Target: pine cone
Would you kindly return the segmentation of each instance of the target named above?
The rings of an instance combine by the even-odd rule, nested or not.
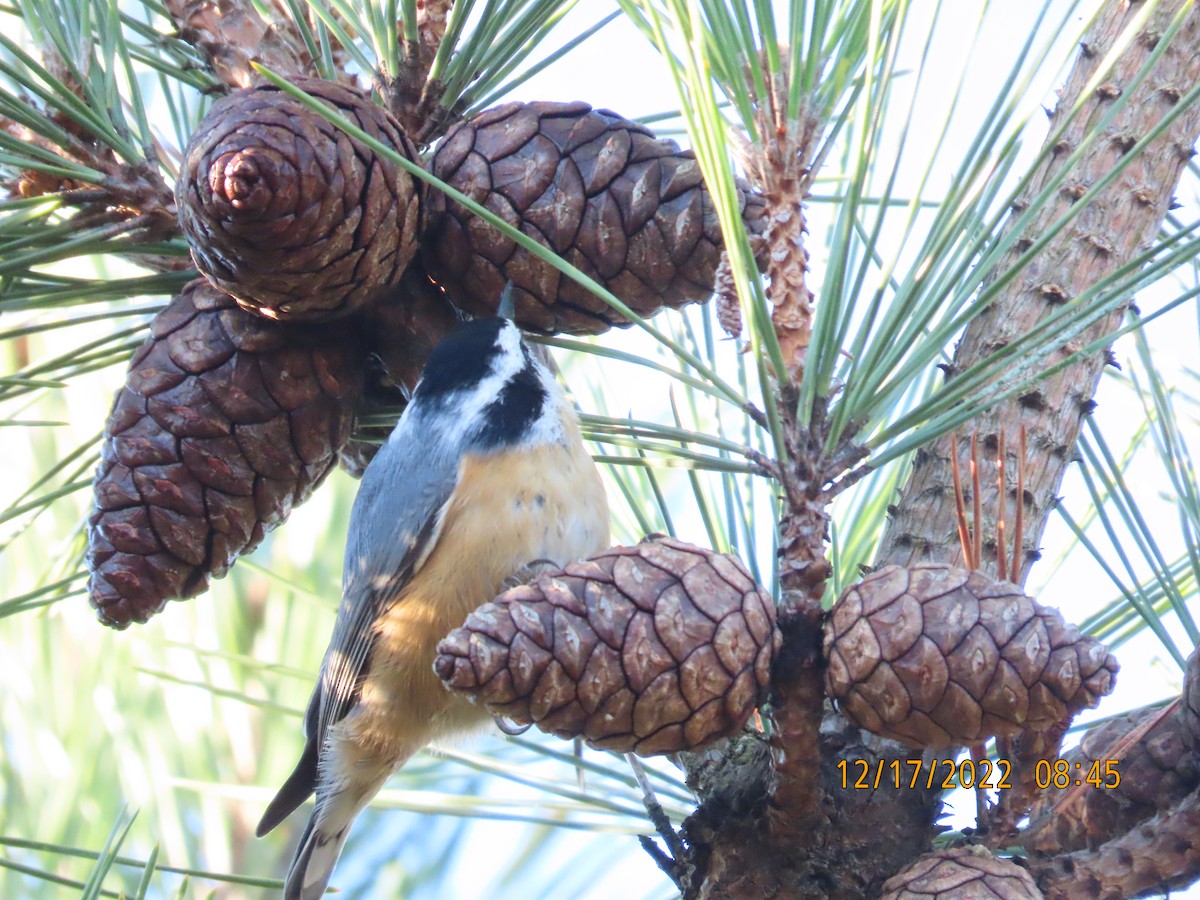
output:
[[[1039,605],[1011,583],[995,581],[981,573],[925,562],[908,568],[887,565],[846,590],[834,605],[825,638],[827,692],[852,721],[871,732],[918,747],[951,746],[1053,725],[1083,708],[1092,707],[1111,690],[1118,664],[1103,645],[1064,622],[1058,611]]]
[[[1090,775],[1094,763],[1099,762],[1098,776],[1111,784],[1106,762],[1114,761],[1121,780],[1113,789],[1090,786],[1065,807],[1059,802],[1070,788],[1040,790],[1030,813],[1030,826],[1022,838],[1026,848],[1051,853],[1067,852],[1101,844],[1132,829],[1136,824],[1168,808],[1195,790],[1200,781],[1200,758],[1185,746],[1181,717],[1172,712],[1155,725],[1135,743],[1118,752],[1117,745],[1133,730],[1163,711],[1146,707],[1090,728],[1079,745],[1064,756],[1071,765],[1072,781]]]
[[[757,585],[736,558],[660,536],[631,547],[614,547],[586,560],[540,574],[528,584],[511,589],[477,610],[439,645],[434,669],[450,689],[464,692],[496,713],[565,738],[582,737],[596,748],[650,755],[695,749],[741,730],[767,687],[772,656],[779,644],[771,598]]]
[[[239,310],[231,298],[197,278],[153,320],[150,336],[134,355],[106,426],[101,461],[94,483],[95,510],[89,520],[90,599],[102,622],[119,628],[151,618],[169,599],[195,596],[206,588],[209,576],[222,576],[238,555],[249,552],[327,475],[350,432],[354,403],[361,388],[363,361],[355,333],[347,326],[282,326]]]
[[[1009,860],[995,857],[979,846],[966,846],[929,853],[884,883],[881,900],[996,900],[1041,900],[1042,894],[1027,871]]]
[[[723,244],[719,225],[693,153],[680,151],[674,142],[656,139],[649,129],[583,103],[506,103],[452,128],[429,163],[433,173],[600,282],[640,315],[651,316],[664,306],[678,307],[710,296]],[[596,296],[536,258],[436,189],[429,194],[422,249],[429,274],[446,288],[453,302],[472,315],[493,314],[506,281],[515,284],[516,320],[524,329],[539,332],[601,333],[613,325],[629,324]],[[762,199],[742,193],[742,201],[750,228],[762,230]]]
[[[1200,648],[1196,648],[1188,658],[1185,673],[1179,711],[1184,744],[1191,750],[1200,754]]]
[[[215,285],[231,294],[244,308],[273,319],[312,320],[347,314],[368,304],[398,282],[416,249],[420,189],[410,176],[270,84],[233,92],[215,104],[191,138],[175,193],[181,227],[190,244],[196,267]],[[295,83],[377,139],[413,160],[417,153],[391,115],[350,87],[317,79],[295,78]]]

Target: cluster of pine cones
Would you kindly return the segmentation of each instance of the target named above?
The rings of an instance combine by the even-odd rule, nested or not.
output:
[[[216,103],[192,137],[176,189],[179,218],[200,274],[158,316],[132,362],[107,424],[89,528],[90,599],[104,623],[120,628],[152,617],[171,599],[195,596],[256,545],[320,484],[336,463],[361,473],[370,445],[351,440],[357,419],[375,403],[402,404],[432,346],[464,315],[493,314],[505,284],[512,284],[517,324],[536,333],[596,333],[624,322],[605,303],[422,179],[271,85],[237,91]],[[481,608],[441,644],[435,669],[446,684],[514,720],[610,749],[647,754],[693,749],[739,731],[766,694],[779,637],[772,600],[735,558],[659,536],[542,574]],[[388,111],[347,85],[301,78],[296,83],[371,139],[436,176],[603,285],[641,316],[709,297],[723,247],[716,217],[693,156],[636,124],[580,103],[509,103],[453,126],[424,160]],[[919,565],[878,570],[842,594],[825,625],[826,693],[860,727],[918,748],[945,747],[1056,727],[1110,691],[1117,663],[1107,650],[1007,583],[948,566]],[[752,232],[761,231],[762,198],[743,190],[743,214]],[[968,854],[955,864],[980,873],[991,865]]]
[[[383,152],[318,116],[286,91],[262,85],[234,92],[216,103],[189,141],[175,192],[180,224],[200,274],[154,318],[147,341],[136,351],[106,426],[89,530],[90,600],[103,623],[120,628],[150,619],[168,602],[200,594],[312,493],[337,463],[359,476],[375,445],[352,436],[364,412],[403,405],[431,349],[461,317],[494,314],[504,287],[511,284],[516,324],[533,333],[596,333],[627,322],[599,299]],[[773,652],[779,644],[772,601],[735,558],[667,539],[654,539],[549,573],[484,608],[445,642],[438,667],[450,688],[471,694],[505,715],[608,748],[654,754],[692,748],[740,730],[765,695]],[[424,161],[391,113],[346,84],[298,78],[294,83],[383,147],[435,175],[604,286],[640,316],[710,297],[722,249],[719,224],[694,157],[639,125],[583,103],[508,103],[451,127]],[[762,198],[743,189],[744,216],[752,232],[761,231]]]
[[[106,427],[89,531],[90,599],[102,622],[119,628],[151,618],[171,599],[193,597],[256,545],[320,484],[339,458],[359,475],[372,446],[350,440],[357,416],[377,403],[401,407],[433,345],[465,314],[492,314],[505,283],[513,284],[517,323],[530,332],[598,333],[623,322],[607,305],[459,204],[270,84],[234,92],[215,103],[189,141],[175,192],[180,224],[200,273],[158,316],[144,345],[136,352]],[[615,293],[641,316],[709,297],[721,253],[720,229],[694,157],[639,125],[582,103],[508,103],[452,127],[425,161],[390,113],[354,87],[323,80],[296,78],[296,84],[373,140],[447,182]],[[751,228],[763,205],[747,190],[742,197]]]

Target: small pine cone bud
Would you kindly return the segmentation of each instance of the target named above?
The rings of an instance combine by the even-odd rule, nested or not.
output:
[[[1042,894],[1027,871],[1010,860],[996,857],[979,846],[966,846],[929,853],[884,883],[880,900],[1018,900],[1041,900]]]
[[[398,282],[416,249],[420,188],[409,175],[270,84],[233,92],[215,104],[192,136],[175,190],[181,227],[190,244],[196,267],[215,285],[232,295],[243,307],[266,317],[287,320],[314,320],[343,315],[367,305]],[[416,150],[390,114],[353,88],[320,79],[296,78],[295,83],[374,137],[413,160]]]
[[[100,464],[94,482],[94,511],[88,522],[89,597],[102,622],[120,628],[150,619],[170,599],[192,597],[206,589],[209,577],[223,575],[239,555],[250,551],[318,485],[335,463],[337,452],[349,436],[354,404],[361,389],[363,361],[356,337],[348,326],[283,326],[240,310],[231,298],[197,278],[154,318],[150,336],[136,352],[105,427]]]
[[[1182,725],[1182,733],[1185,744],[1190,750],[1200,753],[1200,648],[1196,648],[1188,659],[1185,671],[1179,714]]]
[[[429,163],[433,173],[592,277],[642,316],[710,297],[724,241],[695,157],[670,141],[656,139],[649,129],[583,103],[513,103],[494,108],[450,130]],[[440,191],[430,191],[422,248],[429,274],[446,288],[453,302],[472,315],[493,314],[506,282],[513,282],[517,324],[537,332],[601,333],[613,325],[629,324],[602,300],[523,249]],[[762,202],[749,202],[744,190],[740,194],[751,228],[764,225]]]
[[[440,644],[434,670],[450,689],[465,693],[498,714],[565,738],[581,737],[596,748],[650,755],[696,749],[741,730],[767,688],[772,657],[780,642],[771,599],[735,558],[661,536],[630,547],[614,547],[583,561],[543,573],[479,608]]]
[[[985,740],[988,736],[1011,735],[1023,729],[1042,730],[1096,703],[1111,690],[1118,663],[1102,644],[1066,624],[1057,610],[1041,606],[1011,583],[995,581],[982,573],[927,562],[909,567],[885,566],[846,590],[834,605],[825,635],[826,689],[845,715],[867,731],[918,747],[941,747]]]
[[[1129,831],[1138,823],[1170,807],[1195,790],[1200,781],[1200,757],[1185,745],[1183,718],[1174,710],[1163,717],[1163,709],[1141,708],[1091,728],[1077,747],[1065,754],[1071,783],[1065,788],[1050,787],[1039,792],[1030,813],[1030,825],[1021,841],[1027,849],[1059,854],[1098,845]],[[1087,790],[1075,793],[1073,803],[1062,803],[1076,780],[1084,781]],[[1150,725],[1149,730],[1132,743],[1127,740],[1132,731]]]

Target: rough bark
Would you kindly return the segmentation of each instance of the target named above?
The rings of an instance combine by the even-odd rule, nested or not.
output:
[[[1077,215],[966,329],[947,375],[965,370],[1029,331],[1063,304],[1124,265],[1153,240],[1172,201],[1174,189],[1200,130],[1200,104],[1185,112]],[[1186,0],[1160,3],[1151,23],[1123,53],[1034,173],[1027,196],[1032,197],[1062,172],[1064,161],[1130,86],[1173,17],[1186,5],[1192,8],[1183,27],[1119,113],[1071,171],[1053,198],[1027,227],[997,272],[1003,273],[1047,229],[1066,213],[1089,186],[1115,167],[1132,146],[1150,130],[1200,78],[1200,14]],[[960,464],[965,472],[970,434],[977,433],[986,452],[995,455],[1001,431],[1010,436],[1008,471],[1015,472],[1015,435],[1023,424],[1028,434],[1029,457],[1025,462],[1023,569],[1009,578],[1021,584],[1032,562],[1066,468],[1072,458],[1083,418],[1094,409],[1093,395],[1109,355],[1100,351],[1042,382],[1036,390],[1002,404],[958,429]],[[903,565],[920,560],[958,562],[949,434],[921,451],[885,536],[877,562]],[[1141,3],[1112,2],[1084,43],[1051,121],[1067,113],[1081,95],[1116,39],[1141,10]],[[995,511],[1016,502],[1011,484],[1002,502],[996,480],[984,477],[980,493],[985,517],[984,565],[995,564]],[[1061,351],[1070,354],[1121,326],[1130,298]]]
[[[1085,850],[1033,862],[1031,868],[1047,900],[1067,900],[1080,897],[1109,900],[1158,895],[1193,883],[1200,868],[1200,793],[1193,792],[1177,805],[1093,850]]]

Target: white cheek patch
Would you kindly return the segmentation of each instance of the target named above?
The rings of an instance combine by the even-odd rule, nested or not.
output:
[[[434,405],[412,404],[405,411],[388,440],[418,446],[428,443],[431,429],[436,429],[445,445],[461,448],[472,433],[477,431],[486,409],[496,401],[507,383],[527,365],[520,329],[507,321],[498,333],[491,371],[475,387],[448,395]],[[521,444],[561,443],[566,437],[562,417],[575,415],[567,403],[561,388],[547,368],[535,359],[533,363],[538,378],[546,392],[546,402]]]
[[[537,363],[538,375],[546,391],[546,397],[541,412],[527,435],[526,443],[533,445],[548,444],[561,444],[566,442],[567,436],[563,418],[573,419],[575,415],[560,387],[548,370]]]
[[[473,388],[453,395],[454,407],[440,411],[440,425],[447,440],[453,444],[460,445],[470,433],[476,430],[484,410],[494,402],[505,386],[525,365],[520,332],[511,322],[506,322],[499,332],[491,372]]]

